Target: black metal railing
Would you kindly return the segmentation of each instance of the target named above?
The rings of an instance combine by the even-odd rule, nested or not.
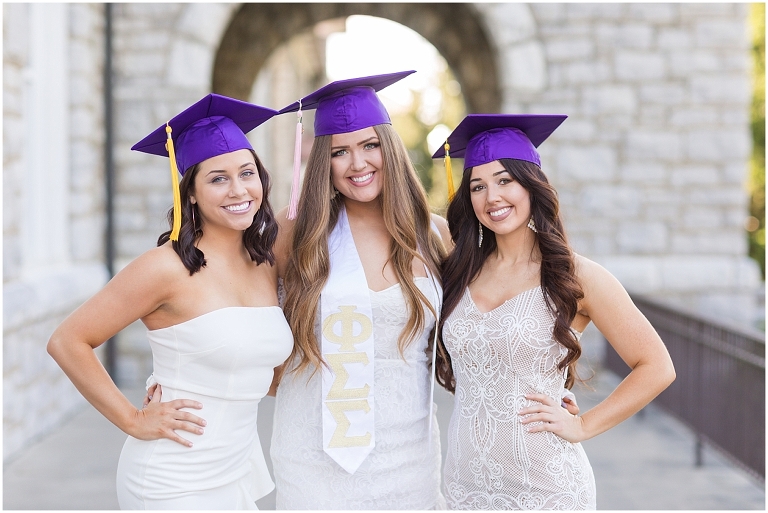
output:
[[[644,298],[633,296],[633,300],[657,331],[668,349],[674,363],[677,376],[675,381],[654,402],[679,419],[696,433],[697,439],[695,454],[696,465],[702,465],[702,444],[706,443],[713,446],[760,480],[765,480],[765,333],[714,322],[700,315]],[[607,343],[605,367],[624,378],[630,369]]]

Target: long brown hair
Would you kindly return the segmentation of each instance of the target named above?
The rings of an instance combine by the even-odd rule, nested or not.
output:
[[[331,135],[315,137],[307,164],[285,274],[284,285],[285,295],[284,312],[293,333],[295,341],[292,357],[299,357],[299,364],[292,370],[299,371],[311,365],[315,372],[323,362],[314,326],[321,294],[329,275],[330,267],[328,248],[328,238],[336,223],[343,204],[342,194],[335,195],[331,175]],[[445,252],[441,240],[431,229],[431,216],[425,192],[414,170],[401,139],[389,124],[381,124],[373,127],[379,139],[383,158],[383,185],[381,195],[385,225],[392,238],[389,257],[402,288],[409,314],[409,319],[398,339],[398,346],[401,353],[423,328],[425,323],[424,305],[434,313],[434,308],[415,283],[412,271],[413,258],[419,259],[437,276]]]
[[[203,233],[197,206],[190,201],[190,196],[195,194],[194,180],[200,168],[199,163],[191,167],[185,174],[179,184],[182,212],[182,218],[178,241],[173,241],[172,246],[189,272],[191,276],[207,264],[203,253],[196,245]],[[267,262],[271,265],[275,263],[273,248],[277,235],[278,227],[268,198],[271,186],[268,170],[264,167],[255,151],[251,149],[262,185],[263,192],[261,205],[258,211],[254,216],[252,224],[243,233],[243,245],[248,252],[251,260],[259,264]],[[161,246],[170,240],[170,230],[161,234],[157,242],[157,246]],[[167,220],[172,228],[174,218],[172,207],[167,214]]]
[[[567,356],[557,365],[561,371],[568,366],[567,388],[571,388],[576,378],[576,362],[581,354],[581,347],[570,326],[578,310],[578,301],[583,298],[583,292],[575,274],[574,254],[568,244],[565,232],[559,213],[559,203],[556,191],[549,183],[541,169],[533,163],[515,159],[499,159],[500,163],[520,185],[529,192],[531,204],[531,211],[537,231],[535,236],[541,255],[541,287],[548,307],[555,318],[553,338],[568,350]],[[478,275],[488,257],[495,251],[497,246],[494,232],[484,227],[482,248],[477,247],[479,222],[471,204],[469,181],[471,177],[472,167],[464,171],[461,184],[447,210],[447,219],[455,247],[443,264],[442,275],[444,286],[444,296],[436,369],[437,381],[450,392],[455,392],[455,380],[450,357],[442,339],[444,321],[457,306],[466,288]]]

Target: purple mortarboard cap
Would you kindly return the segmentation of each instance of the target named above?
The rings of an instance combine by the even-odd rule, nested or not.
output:
[[[503,158],[515,159],[528,161],[540,166],[540,158],[536,148],[568,117],[564,115],[544,115],[522,114],[515,115],[479,114],[471,114],[466,117],[447,138],[447,142],[450,146],[450,157],[455,158],[464,158],[465,169]],[[432,158],[440,158],[445,156],[445,148],[441,146]]]
[[[168,123],[172,130],[171,135],[174,143],[177,167],[181,175],[194,165],[209,158],[242,149],[253,149],[245,134],[277,114],[277,111],[228,97],[215,94],[209,94],[171,119]],[[132,150],[168,157],[166,126],[165,123],[133,146]]]
[[[315,136],[328,135],[352,132],[380,124],[391,124],[390,118],[385,108],[375,93],[415,72],[415,70],[335,81],[317,90],[309,95],[279,111],[280,114],[302,110],[317,109],[314,125]]]

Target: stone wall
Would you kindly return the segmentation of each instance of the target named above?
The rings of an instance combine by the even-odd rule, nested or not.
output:
[[[102,85],[103,44],[103,6],[96,4],[4,4],[3,9],[3,220],[3,449],[6,462],[31,441],[57,425],[85,402],[45,349],[49,336],[63,319],[104,284],[108,276],[103,261],[104,194],[103,189],[103,108]]]
[[[462,12],[485,31],[487,46],[456,45],[457,27],[436,25],[449,7],[414,4],[408,6],[359,4],[367,14],[406,16],[410,27],[431,37],[438,48],[451,48],[450,61],[464,67],[457,77],[468,94],[500,100],[502,112],[567,113],[570,119],[541,148],[544,168],[559,191],[568,230],[575,250],[605,265],[632,291],[659,297],[723,317],[747,322],[763,308],[753,305],[754,294],[762,287],[756,265],[747,258],[743,223],[747,213],[745,184],[749,151],[749,49],[746,4],[467,4]],[[83,401],[43,350],[49,334],[63,317],[104,283],[101,72],[103,5],[5,4],[4,8],[4,416],[6,457]],[[167,160],[130,151],[131,144],[212,89],[218,51],[240,9],[239,4],[127,4],[115,4],[115,121],[117,269],[154,246],[172,201]],[[55,116],[61,128],[34,125],[41,111],[26,94],[35,78],[30,53],[45,41],[29,27],[62,19],[67,26],[65,84],[68,110]],[[308,62],[314,34],[299,37],[266,60],[250,91],[251,101],[278,108],[313,88],[316,72]],[[276,177],[275,206],[286,204],[294,117],[284,117],[267,131],[254,131],[254,141]],[[119,335],[118,377],[121,384],[141,383],[152,367],[143,325],[137,321]],[[40,130],[56,131],[68,144],[60,154],[70,156],[41,174],[34,140],[47,140]],[[485,91],[481,84],[461,80],[478,54],[495,65],[499,83]],[[353,14],[356,4],[313,6],[316,23],[323,12]],[[286,23],[293,11],[275,4],[271,25]],[[27,206],[42,204],[46,218],[36,218]],[[50,202],[29,196],[37,188],[51,194]],[[57,182],[66,184],[64,196],[55,192]]]
[[[755,304],[755,293],[762,287],[756,264],[746,257],[745,221],[747,196],[744,187],[749,152],[748,109],[750,98],[746,4],[474,4],[474,14],[486,31],[492,59],[499,71],[502,112],[553,112],[569,114],[569,119],[541,149],[545,170],[559,191],[570,239],[577,251],[605,265],[633,292],[647,294],[747,323],[761,310]],[[125,262],[152,246],[158,233],[165,229],[164,214],[170,203],[165,169],[152,158],[128,152],[128,147],[165,118],[206,93],[217,61],[217,42],[228,41],[227,30],[244,31],[249,22],[231,22],[232,16],[250,16],[258,7],[242,12],[236,5],[176,4],[166,5],[126,4],[120,6],[119,87],[120,136],[119,255]],[[121,363],[126,380],[144,376],[149,363],[141,326],[121,339]],[[408,26],[433,38],[438,47],[453,48],[451,26],[436,31],[430,5],[409,6]],[[304,14],[317,22],[326,15],[351,14],[358,5],[321,4]],[[270,17],[272,27],[298,24],[290,9],[273,5]],[[289,163],[280,152],[264,151],[278,164],[277,197],[288,192],[282,170]],[[282,64],[265,65],[278,85],[293,75]],[[271,102],[258,83],[251,94],[263,104],[279,108],[285,101]],[[275,120],[275,132],[289,138],[293,121]],[[376,11],[361,5],[361,13],[400,16],[398,7]],[[477,49],[466,48],[467,56],[451,54],[454,63],[477,57]]]

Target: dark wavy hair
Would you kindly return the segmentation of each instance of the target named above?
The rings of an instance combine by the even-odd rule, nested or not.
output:
[[[576,378],[576,362],[581,354],[581,347],[570,326],[578,310],[578,302],[584,296],[575,274],[574,254],[568,244],[563,225],[559,215],[559,203],[556,191],[549,183],[541,169],[533,163],[515,159],[499,159],[501,164],[530,195],[531,211],[537,231],[535,236],[541,255],[541,287],[548,307],[555,318],[553,338],[568,350],[567,356],[557,364],[560,371],[568,366],[567,388],[571,388]],[[455,392],[455,378],[450,357],[442,339],[445,320],[457,306],[466,288],[477,276],[487,258],[495,251],[497,246],[494,232],[483,226],[483,243],[481,248],[477,247],[479,221],[474,212],[471,202],[469,181],[471,177],[472,167],[464,171],[461,184],[447,210],[447,219],[455,248],[443,262],[442,269],[444,296],[439,332],[438,353],[436,357],[436,372],[438,383],[451,392]]]
[[[190,168],[185,174],[179,184],[181,200],[182,218],[178,241],[173,241],[172,246],[191,276],[207,264],[203,253],[196,245],[203,233],[197,206],[190,201],[190,196],[195,193],[194,184],[195,178],[200,168],[199,163]],[[278,226],[268,198],[271,187],[269,173],[255,152],[251,149],[262,186],[263,192],[261,205],[253,220],[252,224],[243,233],[243,245],[250,255],[251,260],[259,264],[267,262],[271,265],[275,263],[273,248],[278,232]],[[161,246],[170,240],[171,229],[161,234],[156,245]],[[173,226],[174,215],[172,207],[168,212],[167,217],[170,226]]]

